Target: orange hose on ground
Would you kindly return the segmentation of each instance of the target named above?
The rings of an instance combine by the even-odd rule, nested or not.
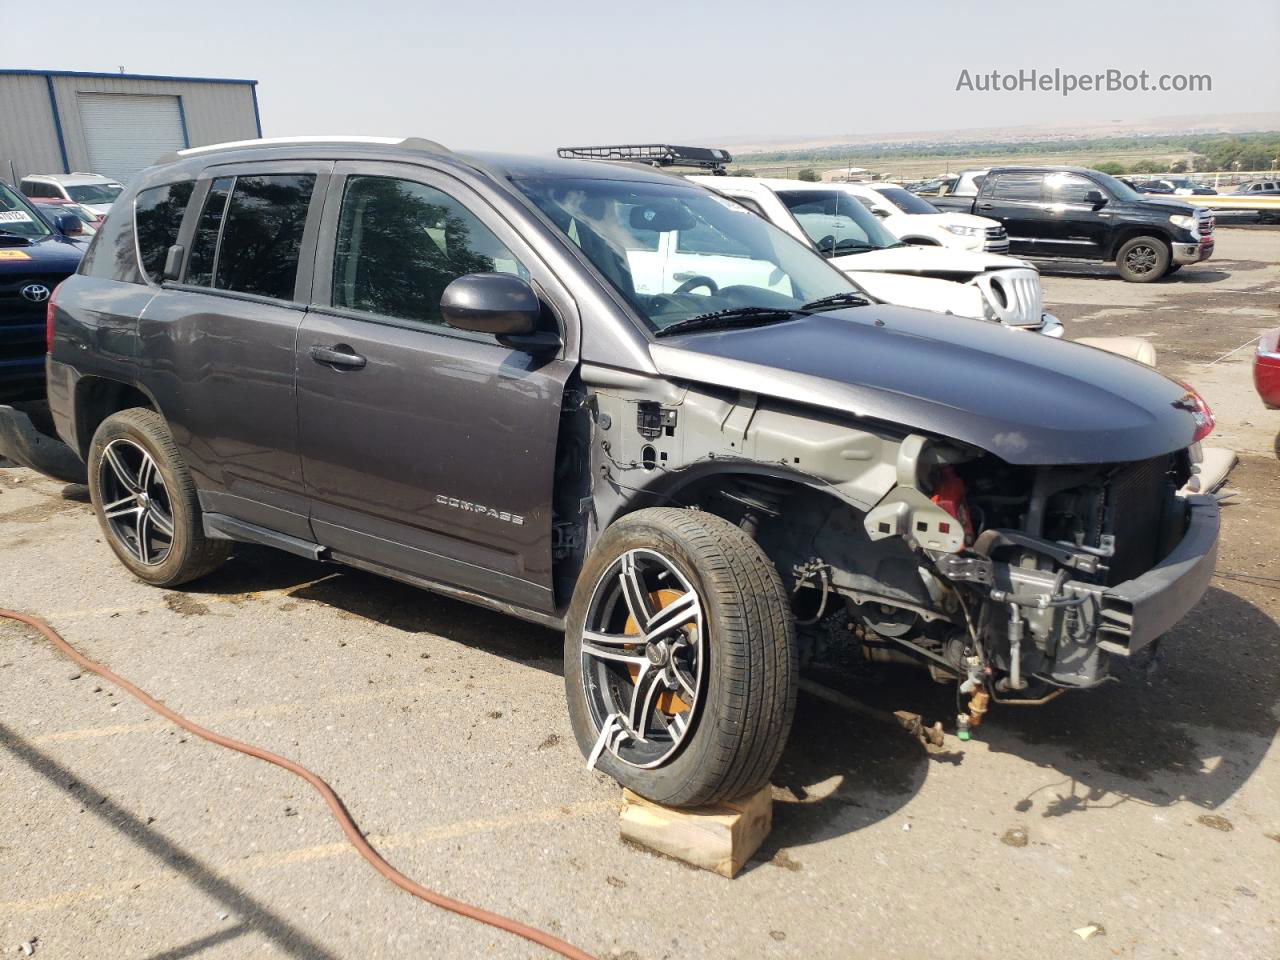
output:
[[[36,629],[60,651],[82,667],[124,690],[155,712],[200,738],[215,744],[278,766],[305,780],[322,796],[347,839],[376,870],[398,887],[426,902],[504,931],[520,936],[570,960],[595,960],[589,954],[554,936],[527,925],[437,893],[408,878],[389,864],[366,840],[334,790],[320,777],[297,763],[256,746],[225,737],[198,725],[178,714],[108,668],[86,657],[73,647],[55,630],[39,618],[0,608],[0,617],[22,622]]]

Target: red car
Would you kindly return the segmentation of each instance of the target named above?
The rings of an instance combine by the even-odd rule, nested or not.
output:
[[[50,220],[60,214],[69,213],[74,215],[84,223],[84,235],[91,235],[96,232],[104,220],[105,216],[94,212],[80,204],[60,198],[36,197],[27,197],[30,202],[39,206]]]
[[[1254,381],[1256,389],[1266,407],[1280,410],[1280,327],[1263,335],[1259,342],[1254,364]]]

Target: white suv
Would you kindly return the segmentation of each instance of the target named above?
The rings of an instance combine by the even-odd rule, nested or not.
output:
[[[898,240],[847,188],[851,185],[762,178],[695,175],[686,178],[732,199],[809,244],[874,297],[885,302],[973,318],[997,321],[1009,327],[1032,330],[1054,337],[1063,336],[1063,325],[1052,315],[1044,312],[1039,272],[1026,262],[1002,255],[906,244]]]
[[[907,243],[948,247],[954,249],[1001,254],[1008,254],[1009,240],[1004,226],[998,221],[966,213],[940,211],[926,200],[909,192],[899,185],[887,183],[834,183],[829,185],[844,190],[855,197],[883,222],[884,226],[900,240]]]
[[[66,200],[80,205],[101,216],[106,216],[116,198],[124,189],[123,184],[106,176],[90,173],[71,173],[65,174],[30,175],[22,178],[18,189],[28,197]]]

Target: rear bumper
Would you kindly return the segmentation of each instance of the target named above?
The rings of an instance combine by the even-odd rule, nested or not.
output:
[[[87,477],[85,465],[71,448],[54,437],[39,431],[26,411],[0,404],[0,456],[20,465],[67,483],[86,483]]]
[[[1189,500],[1189,522],[1183,538],[1166,558],[1146,573],[1132,580],[1104,590],[1100,595],[1097,626],[1098,646],[1110,653],[1128,656],[1146,646],[1169,630],[1196,605],[1207,589],[1215,568],[1220,527],[1220,513],[1216,499],[1210,496],[1191,496]]]

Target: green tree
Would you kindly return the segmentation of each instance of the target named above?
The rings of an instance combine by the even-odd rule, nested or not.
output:
[[[798,180],[809,182],[820,182],[821,178],[817,171],[811,168],[804,168],[799,171],[797,175]]]
[[[1095,169],[1101,172],[1113,175],[1120,175],[1126,173],[1127,169],[1124,164],[1114,161],[1102,161],[1094,166]]]
[[[1131,172],[1137,174],[1152,174],[1162,171],[1160,166],[1150,160],[1141,160],[1132,165]]]
[[[1179,159],[1172,162],[1169,166],[1169,172],[1178,173],[1185,173],[1188,169],[1187,161]]]

